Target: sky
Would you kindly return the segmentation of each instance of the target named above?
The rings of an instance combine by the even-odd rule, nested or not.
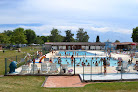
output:
[[[116,40],[118,40],[122,42],[130,42],[132,41],[131,37],[133,28],[137,27],[138,25],[138,0],[0,0],[0,32],[2,32],[5,30],[12,30],[19,27],[22,27],[26,29],[33,29],[36,33],[38,35],[43,35],[45,36],[50,35],[50,31],[54,28],[60,29],[58,30],[61,31],[61,35],[65,35],[64,31],[69,30],[70,30],[75,34],[74,38],[76,37],[76,33],[78,30],[78,28],[84,28],[84,31],[88,31],[87,32],[90,37],[89,42],[95,42],[96,40],[96,36],[99,35],[100,37],[100,41],[103,42],[107,41],[109,38],[109,41],[113,42]]]

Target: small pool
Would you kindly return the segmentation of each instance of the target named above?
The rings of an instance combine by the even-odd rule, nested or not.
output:
[[[77,67],[77,63],[78,64],[80,65],[78,67],[83,65],[81,65],[83,61],[87,67],[88,63],[91,65],[91,60],[92,62],[92,66],[96,66],[95,65],[96,60],[98,62],[98,66],[99,66],[103,65],[103,61],[101,64],[100,59],[102,58],[96,58],[94,57],[92,61],[92,58],[88,57],[84,58],[75,58],[76,63],[75,63]],[[61,63],[63,64],[67,64],[67,61],[69,63],[69,67],[73,66],[71,64],[71,58],[61,58]],[[110,58],[110,62],[109,60],[110,64],[110,66],[117,66],[117,64],[118,60],[114,60],[113,58]],[[58,58],[54,58],[53,63],[57,63],[58,62]],[[87,60],[87,61],[86,62],[86,60]],[[74,65],[74,64],[73,63],[73,65]]]
[[[79,55],[77,56],[86,56],[84,55],[89,56],[93,55],[91,56],[98,55],[96,53],[92,53],[84,51],[66,51],[66,55],[69,56],[74,55],[75,56]],[[61,51],[56,55],[61,56],[59,55],[64,56],[65,56],[65,51]]]

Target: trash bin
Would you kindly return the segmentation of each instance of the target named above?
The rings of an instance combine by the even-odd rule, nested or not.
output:
[[[9,66],[10,70],[9,73],[14,73],[16,68],[17,68],[17,62],[16,61],[12,61]]]
[[[66,73],[66,69],[63,69],[63,72]]]

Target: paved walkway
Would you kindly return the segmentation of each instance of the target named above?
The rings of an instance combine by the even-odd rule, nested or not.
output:
[[[52,88],[57,87],[83,87],[87,84],[89,83],[82,83],[80,80],[79,76],[49,76],[44,84],[44,87],[48,87]]]

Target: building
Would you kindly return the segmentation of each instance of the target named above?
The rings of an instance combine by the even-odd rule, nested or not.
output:
[[[112,46],[113,44],[116,48],[114,49],[118,49],[129,50],[136,49],[136,48],[138,45],[138,43],[134,42],[125,42],[121,43],[119,42],[115,42],[117,43],[112,43]]]
[[[58,50],[104,50],[105,48],[105,43],[97,42],[91,43],[93,42],[46,42],[44,46],[47,50],[53,49]]]

